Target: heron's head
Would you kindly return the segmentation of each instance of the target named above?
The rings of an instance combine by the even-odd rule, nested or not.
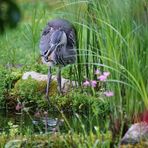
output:
[[[52,58],[54,51],[59,51],[57,52],[63,51],[63,53],[66,48],[67,42],[66,32],[65,34],[65,32],[60,30],[58,30],[54,31],[51,35],[49,45],[49,49],[44,52],[44,59],[46,62],[53,61],[53,58]]]
[[[49,45],[49,49],[45,51],[44,56],[45,61],[48,62],[50,60],[50,56],[51,56],[53,52],[59,50],[59,52],[62,48],[62,50],[66,49],[67,41],[67,37],[65,32],[60,30],[58,30],[54,31],[51,35]]]
[[[65,32],[60,30],[56,30],[58,31],[53,32],[51,36],[51,41],[50,42],[51,46],[54,46],[55,48],[62,45],[62,46],[66,46],[67,42],[67,37]]]

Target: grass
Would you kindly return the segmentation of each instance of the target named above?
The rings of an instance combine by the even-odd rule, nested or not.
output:
[[[70,20],[74,25],[77,31],[77,51],[78,55],[76,64],[68,67],[64,69],[63,74],[65,77],[77,80],[79,82],[81,93],[77,96],[75,91],[71,93],[74,98],[72,104],[73,109],[76,110],[86,105],[89,112],[85,120],[89,120],[91,127],[90,129],[84,128],[85,125],[79,120],[80,124],[84,129],[82,133],[82,139],[78,140],[79,139],[76,134],[79,130],[77,123],[74,132],[73,130],[71,138],[72,142],[64,141],[67,147],[75,141],[77,146],[82,147],[88,146],[89,147],[95,146],[96,148],[99,143],[98,139],[93,137],[100,135],[100,125],[96,128],[91,118],[92,115],[96,121],[100,119],[103,123],[111,125],[105,129],[107,130],[112,129],[112,131],[115,135],[115,143],[117,146],[124,131],[124,126],[129,126],[133,121],[134,116],[148,109],[148,81],[147,77],[148,69],[148,55],[147,57],[148,49],[148,11],[147,6],[148,4],[146,0],[135,0],[134,2],[129,0],[122,1],[122,0],[104,0],[99,1],[95,0],[91,1],[66,0],[53,2],[53,3],[36,1],[36,3],[31,3],[28,5],[25,1],[18,0],[19,5],[23,12],[23,17],[18,27],[14,30],[7,30],[4,35],[0,37],[0,48],[1,46],[0,55],[1,55],[0,64],[7,67],[19,65],[25,67],[22,71],[35,69],[37,72],[47,73],[47,68],[44,66],[40,66],[39,49],[38,45],[42,28],[44,27],[48,20],[57,17],[64,18]],[[111,74],[109,78],[106,82],[102,84],[98,82],[99,87],[96,89],[85,89],[82,85],[85,80],[96,80],[97,78],[94,73],[96,69],[100,69],[102,71],[109,71]],[[110,90],[114,91],[114,96],[108,100],[107,106],[103,106],[103,109],[94,103],[92,106],[91,102],[92,98],[102,99],[100,95],[106,90]],[[67,101],[69,105],[68,99],[57,97],[57,99],[53,98],[53,103],[56,99],[58,105],[61,106]],[[106,114],[103,110],[113,111],[109,116],[105,116]],[[0,85],[0,94],[5,87],[2,83]],[[100,111],[105,117],[104,119],[98,117]],[[89,99],[82,99],[86,96],[82,94],[87,94]],[[114,125],[119,124],[118,129],[115,129]],[[94,112],[89,107],[93,107],[94,104]],[[79,119],[79,115],[76,115],[75,119]],[[109,147],[109,144],[104,145],[104,147]],[[71,73],[75,73],[73,77],[71,77]],[[97,128],[99,133],[95,132]],[[74,125],[70,128],[74,129]],[[83,145],[84,141],[88,141]],[[67,133],[69,137],[71,134]],[[78,142],[83,141],[82,144]]]
[[[109,81],[108,86],[109,88],[113,88],[116,93],[112,103],[115,107],[117,113],[119,108],[120,108],[122,112],[122,108],[126,109],[127,114],[133,114],[142,110],[147,107],[147,79],[145,74],[147,73],[147,57],[146,53],[148,48],[147,47],[147,38],[148,40],[147,31],[148,29],[146,24],[147,20],[146,16],[148,11],[144,9],[145,1],[137,1],[134,4],[128,0],[124,2],[120,1],[112,0],[114,1],[107,1],[101,2],[93,1],[92,3],[81,1],[85,7],[85,9],[77,7],[77,4],[81,2],[77,1],[70,3],[70,6],[65,6],[66,11],[75,5],[76,5],[75,11],[80,12],[79,15],[75,20],[72,17],[72,21],[76,24],[77,30],[81,30],[78,33],[79,48],[81,48],[84,50],[79,50],[80,56],[78,59],[78,72],[81,76],[85,74],[87,78],[93,77],[93,70],[97,67],[102,67],[101,69],[107,70],[111,72],[112,79]],[[65,18],[71,19],[71,15],[64,13]],[[140,2],[140,6],[139,10],[135,9]],[[143,20],[138,16],[143,14]],[[80,74],[83,68],[85,73]],[[79,80],[82,81],[83,77]],[[135,103],[137,105],[135,108]],[[136,13],[139,12],[139,14]]]

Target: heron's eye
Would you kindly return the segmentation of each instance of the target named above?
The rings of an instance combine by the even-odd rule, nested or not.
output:
[[[46,55],[48,51],[47,49],[44,53],[44,55]]]

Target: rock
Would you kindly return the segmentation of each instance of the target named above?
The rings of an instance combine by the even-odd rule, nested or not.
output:
[[[34,71],[29,71],[31,72],[25,72],[22,77],[23,80],[26,80],[30,77],[35,80],[40,81],[47,81],[47,75],[46,75],[39,73],[38,73]],[[78,83],[74,81],[70,81],[69,79],[62,78],[61,81],[61,85],[64,92],[67,92],[69,90],[70,86],[77,86]],[[52,81],[57,81],[56,77],[54,74],[52,77]]]
[[[27,139],[22,139],[24,140],[10,140],[10,141],[6,143],[5,148],[17,148],[21,147],[25,144],[26,140]]]
[[[47,75],[41,74],[34,71],[29,71],[31,72],[25,72],[22,77],[23,80],[25,80],[29,78],[30,76],[33,80],[34,79],[38,81],[47,81]]]
[[[136,123],[132,125],[121,140],[121,148],[123,144],[124,145],[134,145],[145,144],[141,146],[147,145],[148,148],[148,123],[146,122],[139,122],[141,123]]]

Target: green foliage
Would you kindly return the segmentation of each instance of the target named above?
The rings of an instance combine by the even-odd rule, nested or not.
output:
[[[100,69],[102,71],[109,71],[111,74],[110,79],[108,79],[106,84],[100,89],[102,92],[102,89],[113,90],[115,95],[109,101],[110,106],[110,110],[112,110],[112,114],[110,114],[110,120],[112,125],[114,125],[114,121],[119,120],[120,126],[118,130],[120,131],[120,136],[122,135],[123,125],[125,121],[125,116],[131,122],[133,115],[143,111],[148,108],[148,87],[147,78],[146,74],[148,73],[148,59],[147,61],[148,45],[148,20],[147,1],[143,0],[144,1],[138,0],[134,1],[126,0],[125,1],[119,0],[106,0],[102,1],[94,0],[92,1],[64,0],[64,6],[56,10],[56,16],[65,18],[71,21],[75,26],[77,31],[78,39],[78,51],[77,64],[75,67],[75,76],[79,83],[81,85],[85,78],[86,79],[91,80],[96,79],[94,72],[96,68]]]
[[[108,115],[110,111],[109,99],[104,100],[99,98],[100,97],[94,97],[90,95],[80,92],[77,89],[72,92],[67,93],[66,95],[62,97],[63,96],[57,96],[51,97],[51,102],[58,110],[62,110],[66,113],[68,113],[73,112],[73,113],[77,112],[85,114],[89,114],[89,113],[95,116],[95,115],[103,118],[104,117],[106,118]]]
[[[86,136],[82,134],[80,134],[68,132],[67,134],[62,134],[58,133],[54,134],[33,135],[28,137],[19,136],[16,140],[16,137],[14,141],[13,137],[14,138],[12,135],[9,139],[9,141],[5,139],[5,143],[2,143],[1,141],[1,145],[9,146],[9,147],[21,145],[21,146],[30,147],[49,147],[53,148],[52,147],[56,148],[75,147],[81,148],[82,147],[96,147],[101,148],[105,147],[108,148],[110,147],[111,137],[111,133],[109,132],[102,134],[99,131],[98,135],[94,135],[93,133],[89,133],[86,138]],[[3,136],[0,136],[0,140],[1,138]]]
[[[86,118],[92,126],[91,130],[94,129],[93,119],[95,118],[103,124],[106,123],[106,118],[110,116],[108,123],[112,126],[117,126],[119,120],[118,135],[119,139],[122,134],[125,118],[131,123],[132,116],[142,111],[148,107],[148,82],[147,78],[148,68],[148,62],[147,58],[148,48],[148,19],[147,0],[137,0],[133,1],[127,0],[95,0],[91,1],[67,0],[63,0],[62,2],[56,3],[56,9],[50,9],[51,2],[44,2],[38,1],[29,5],[27,1],[21,1],[20,6],[24,12],[24,18],[17,29],[17,30],[6,31],[5,36],[1,36],[0,43],[1,50],[0,51],[0,64],[7,65],[18,66],[23,65],[23,71],[32,70],[46,74],[47,74],[47,67],[36,63],[40,63],[39,58],[39,49],[38,44],[41,31],[49,19],[57,17],[68,19],[73,23],[76,28],[78,37],[77,42],[77,54],[78,52],[77,62],[74,66],[65,68],[63,72],[64,77],[77,80],[81,87],[83,80],[96,80],[96,76],[93,74],[97,67],[102,71],[108,71],[112,74],[105,84],[101,86],[100,90],[93,96],[82,88],[84,93],[76,90],[63,96],[56,95],[51,97],[52,107],[60,110],[87,113]],[[42,108],[45,103],[44,98],[46,83],[39,83],[35,80],[29,79],[25,81],[22,80],[16,81],[20,78],[21,72],[16,72],[3,68],[0,71],[0,105],[5,103],[5,93],[13,95],[15,99],[19,99],[22,101],[32,101],[37,102],[38,106]],[[89,132],[85,135],[86,128],[81,136],[79,136],[75,133],[72,132],[73,136],[69,133],[57,136],[58,142],[53,138],[50,143],[57,147],[60,145],[71,147],[77,146],[78,147],[98,147],[98,144],[103,147],[102,143],[97,138],[94,144],[94,138],[98,134]],[[114,97],[108,99],[97,94],[104,92],[105,89],[114,91]],[[76,126],[77,132],[83,130],[84,123],[80,123],[80,127]],[[55,92],[56,84],[52,84],[54,85],[52,92]],[[54,139],[58,144],[54,143]],[[0,140],[1,141],[5,141],[4,139]]]
[[[14,136],[18,135],[19,132],[18,125],[13,125],[13,123],[12,122],[8,122],[9,129],[9,133],[10,137],[14,137]]]
[[[78,1],[64,0],[65,4],[63,7],[66,9],[57,9],[62,13],[63,17],[73,22],[77,30],[78,36],[78,54],[76,70],[75,71],[76,77],[80,85],[84,78],[91,79],[95,79],[94,72],[95,68],[99,68],[103,71],[110,71],[111,77],[106,86],[107,90],[108,89],[114,90],[115,95],[111,100],[111,106],[113,109],[115,119],[116,118],[123,118],[123,114],[126,112],[129,117],[136,113],[141,111],[148,106],[147,95],[147,90],[148,86],[146,73],[148,73],[147,62],[147,55],[146,55],[148,48],[147,49],[148,37],[148,28],[146,24],[148,23],[148,19],[147,18],[148,12],[146,7],[147,3],[146,1],[136,0],[134,3],[129,0],[124,1],[120,0],[90,1]],[[57,12],[57,16],[61,16],[61,14]]]
[[[15,85],[15,86],[13,90],[15,96],[16,95],[17,97],[16,100],[17,98],[21,101],[33,101],[37,102],[38,99],[39,101],[41,97],[45,92],[46,82],[43,81],[42,83],[35,80],[31,78],[30,78],[26,80],[19,80]]]
[[[6,75],[7,71],[2,67],[0,67],[0,106],[4,106],[5,101],[5,97],[3,96],[5,96],[6,88]]]
[[[19,80],[22,75],[21,71],[19,70],[9,69],[2,66],[0,66],[0,106],[3,107],[4,107],[7,99],[9,99],[6,97],[8,97],[11,90],[14,86],[15,83]]]

